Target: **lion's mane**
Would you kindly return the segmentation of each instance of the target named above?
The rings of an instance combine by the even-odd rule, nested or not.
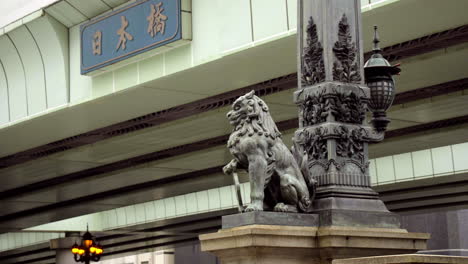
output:
[[[268,107],[263,100],[252,94],[243,96],[243,100],[248,100],[249,109],[248,114],[236,127],[233,131],[237,131],[237,137],[252,136],[255,134],[269,138],[274,140],[277,138],[281,138],[281,134],[278,129],[269,112]]]

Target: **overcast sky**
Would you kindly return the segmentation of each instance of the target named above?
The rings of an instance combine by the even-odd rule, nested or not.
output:
[[[0,0],[0,28],[5,26],[17,20],[22,18],[27,15],[44,7],[49,5],[54,2],[58,1],[60,0]]]

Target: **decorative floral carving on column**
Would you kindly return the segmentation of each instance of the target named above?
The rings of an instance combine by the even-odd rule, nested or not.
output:
[[[303,126],[309,126],[325,122],[328,115],[327,100],[324,95],[324,91],[321,91],[307,96],[304,101],[302,113],[303,117]]]
[[[309,159],[314,160],[322,159],[326,159],[328,154],[327,145],[327,141],[324,137],[327,133],[327,129],[322,127],[317,127],[311,132],[306,133],[306,138],[305,143],[306,149]]]
[[[309,126],[319,124],[327,121],[327,115],[333,115],[336,121],[340,122],[357,124],[361,124],[365,118],[366,108],[366,103],[361,97],[354,92],[341,92],[335,91],[326,95],[324,89],[306,96],[302,105],[302,114],[303,126]]]
[[[328,99],[331,113],[332,113],[336,121],[348,123],[361,124],[365,118],[366,106],[363,101],[356,93],[352,92],[348,92],[344,93],[336,93],[336,95]]]
[[[352,37],[349,24],[346,15],[344,14],[341,19],[338,26],[338,40],[334,43],[333,51],[337,60],[334,62],[333,69],[333,76],[334,80],[343,82],[352,83],[358,83],[361,81],[360,70],[356,61],[357,51],[355,43],[352,41]]]
[[[365,163],[364,162],[364,148],[363,141],[364,143],[365,132],[361,129],[357,128],[353,128],[349,129],[348,127],[344,126],[339,126],[341,127],[335,128],[335,132],[338,136],[337,141],[336,139],[337,145],[336,152],[338,157],[353,159],[357,161],[361,164]]]
[[[301,69],[302,72],[301,77],[301,81],[302,85],[312,85],[316,83],[323,82],[325,79],[325,72],[323,56],[323,49],[318,37],[316,24],[314,22],[312,17],[310,17],[306,31],[307,38],[306,39],[307,45],[303,51]]]

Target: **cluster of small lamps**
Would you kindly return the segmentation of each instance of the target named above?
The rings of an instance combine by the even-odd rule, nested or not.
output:
[[[74,260],[77,262],[83,262],[88,264],[92,261],[98,262],[103,252],[102,246],[97,243],[91,233],[87,230],[84,234],[82,238],[81,245],[78,245],[75,241],[75,243],[72,247],[71,251],[74,255]]]

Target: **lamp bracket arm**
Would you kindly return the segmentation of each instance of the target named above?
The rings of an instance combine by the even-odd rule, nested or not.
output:
[[[368,142],[371,143],[377,143],[383,141],[383,140],[385,136],[385,131],[379,131],[373,127],[371,128],[373,129],[366,129],[366,131],[365,135],[363,139]]]

